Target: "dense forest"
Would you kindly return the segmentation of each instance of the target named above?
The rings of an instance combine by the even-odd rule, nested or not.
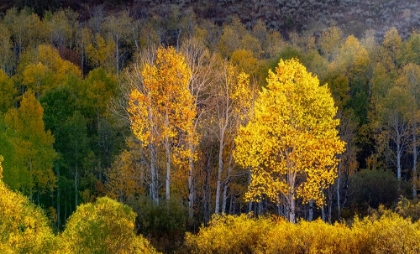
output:
[[[149,242],[159,251],[216,252],[291,252],[321,249],[335,253],[375,252],[375,248],[385,248],[389,251],[401,250],[398,240],[389,240],[397,225],[407,239],[403,244],[406,249],[411,235],[418,235],[420,214],[417,202],[419,186],[418,167],[420,123],[420,33],[413,31],[403,37],[396,27],[389,28],[380,39],[374,30],[367,30],[359,37],[345,33],[337,26],[324,26],[292,31],[271,29],[262,19],[246,26],[238,16],[230,16],[222,23],[198,17],[193,9],[169,5],[157,15],[140,15],[129,8],[108,9],[108,4],[92,6],[89,13],[74,11],[60,1],[50,8],[28,5],[28,1],[17,1],[15,7],[6,1],[0,20],[0,183],[0,250],[10,252],[59,252],[59,248],[68,252],[156,252]],[[312,239],[307,243],[267,242],[286,233]],[[322,232],[326,229],[337,234],[312,238],[308,232]],[[238,238],[236,231],[250,232],[251,238]],[[415,251],[420,247],[413,243],[408,251]],[[381,227],[383,235],[374,239]],[[284,221],[302,221],[295,225]],[[302,128],[310,131],[296,134]],[[359,220],[356,216],[369,216]]]

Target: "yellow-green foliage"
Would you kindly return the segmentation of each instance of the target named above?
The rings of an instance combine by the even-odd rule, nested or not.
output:
[[[54,236],[50,227],[49,227],[47,218],[41,209],[30,203],[28,199],[19,193],[9,190],[0,179],[0,253],[52,253],[56,247]]]
[[[214,217],[209,227],[202,227],[197,235],[187,233],[185,244],[187,249],[194,253],[420,253],[420,226],[418,222],[412,223],[410,219],[405,219],[394,213],[386,211],[380,215],[376,215],[360,220],[356,218],[352,225],[348,226],[342,223],[328,224],[320,220],[311,222],[303,221],[293,224],[283,220],[276,220],[268,218],[249,218],[244,215],[238,216]]]
[[[62,235],[63,240],[66,252],[73,253],[157,253],[145,238],[141,236],[136,236],[134,230],[134,224],[136,215],[131,208],[106,197],[98,199],[95,203],[91,203],[80,205],[75,212],[69,219],[67,223],[66,228]]]
[[[362,219],[364,220],[355,220],[352,227],[353,234],[356,238],[358,243],[358,253],[420,253],[420,226],[419,222],[412,223],[410,218],[405,219],[395,213],[388,211],[383,211],[380,207],[380,212],[383,215],[376,215]]]
[[[342,253],[354,253],[354,243],[350,237],[351,233],[351,229],[341,224],[330,225],[320,220],[317,220],[312,222],[302,221],[298,224],[294,224],[284,221],[282,221],[275,223],[262,239],[264,240],[259,244],[258,253]]]
[[[226,216],[214,215],[208,227],[201,227],[199,234],[195,235],[187,232],[185,241],[188,250],[192,253],[249,253],[254,252],[255,248],[272,224],[271,220],[264,218],[259,219],[251,218],[244,214],[238,216],[228,215]]]

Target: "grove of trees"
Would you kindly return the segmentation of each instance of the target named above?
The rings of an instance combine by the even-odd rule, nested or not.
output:
[[[260,19],[247,28],[233,15],[224,25],[196,18],[191,9],[169,8],[159,16],[144,18],[128,10],[109,12],[96,5],[88,18],[81,18],[77,12],[67,9],[37,14],[27,8],[11,8],[0,17],[0,153],[3,157],[0,212],[9,212],[2,207],[13,207],[29,219],[14,217],[13,212],[0,219],[0,244],[23,242],[11,251],[41,248],[46,250],[58,240],[59,246],[69,252],[118,252],[123,242],[128,252],[150,247],[148,241],[135,233],[147,236],[159,251],[171,252],[182,245],[187,230],[186,247],[197,252],[201,235],[191,235],[211,224],[209,230],[223,220],[233,218],[252,223],[244,214],[264,217],[261,227],[275,223],[263,216],[276,215],[294,222],[321,218],[320,227],[346,227],[342,224],[326,225],[341,220],[352,221],[355,215],[369,215],[382,204],[401,215],[381,210],[385,217],[369,217],[391,223],[406,223],[418,231],[417,226],[399,216],[418,218],[416,211],[419,185],[418,166],[420,123],[420,33],[414,31],[404,40],[396,28],[390,28],[381,39],[369,30],[360,38],[345,34],[337,27],[318,27],[303,31],[284,34],[271,30]],[[360,219],[351,230],[370,226],[367,220]],[[261,251],[284,249],[266,244]],[[36,234],[21,234],[27,226]],[[281,235],[275,228],[263,234]],[[82,227],[93,231],[89,236],[80,231]],[[15,219],[31,225],[13,225]],[[242,215],[238,217],[223,217],[223,215]],[[94,245],[99,249],[83,249]]]

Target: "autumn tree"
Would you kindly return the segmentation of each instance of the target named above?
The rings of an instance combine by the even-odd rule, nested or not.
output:
[[[45,130],[43,118],[43,109],[40,103],[36,99],[32,91],[29,91],[24,94],[18,109],[13,108],[8,111],[5,116],[6,132],[9,137],[14,147],[15,154],[13,158],[14,162],[13,168],[8,169],[9,173],[5,175],[5,180],[10,180],[12,188],[21,190],[24,193],[32,200],[35,191],[39,203],[39,195],[48,191],[52,191],[56,185],[56,178],[52,170],[53,166],[53,162],[57,155],[53,147],[54,138],[49,131]]]
[[[410,63],[404,66],[400,74],[395,83],[408,93],[410,96],[404,101],[410,101],[412,98],[411,104],[408,104],[407,112],[407,116],[410,132],[409,130],[412,159],[412,182],[413,198],[417,198],[417,180],[418,148],[418,138],[420,119],[420,66],[416,64]]]
[[[24,88],[20,89],[23,91],[30,89],[35,92],[36,96],[38,97],[42,95],[47,91],[56,87],[65,82],[70,74],[80,78],[82,74],[80,68],[67,60],[62,59],[57,49],[49,45],[43,44],[38,46],[36,50],[27,52],[23,55],[19,65],[19,73],[21,77]]]
[[[406,65],[408,63],[414,63],[418,65],[420,65],[420,33],[418,32],[413,32],[408,39],[403,42],[398,56],[397,57],[398,63],[402,65]]]
[[[322,32],[321,36],[319,39],[318,46],[322,54],[328,61],[332,61],[332,60],[336,55],[343,38],[343,33],[340,28],[336,27],[337,26],[332,26]]]
[[[397,74],[398,70],[398,59],[401,55],[402,39],[398,31],[394,26],[384,33],[384,37],[382,43],[377,48],[377,52],[375,61],[383,65],[387,72],[395,78]]]
[[[339,125],[339,120],[335,118],[336,110],[330,91],[326,85],[320,87],[318,79],[306,71],[306,68],[294,59],[285,61],[280,60],[275,72],[269,71],[268,86],[261,91],[255,103],[254,111],[248,124],[240,128],[238,136],[235,140],[236,146],[234,156],[237,163],[244,167],[251,167],[252,179],[246,197],[255,200],[260,200],[265,197],[277,202],[285,199],[287,210],[287,214],[291,222],[295,222],[295,199],[300,199],[305,203],[313,200],[319,205],[324,203],[323,190],[334,182],[337,175],[336,167],[338,162],[336,155],[343,152],[344,142],[340,141],[336,127]]]
[[[15,96],[17,93],[12,80],[3,70],[0,70],[0,94],[2,95],[0,98],[0,112],[4,113],[13,106],[14,100],[15,100]]]
[[[114,54],[115,46],[114,42],[110,39],[108,40],[104,38],[100,33],[96,33],[86,47],[84,45],[84,51],[90,62],[93,67],[100,67],[104,68],[112,73],[115,69],[113,64],[114,60],[113,56]],[[89,36],[89,34],[84,34],[81,36]],[[88,32],[90,30],[84,30],[84,32]],[[87,39],[86,37],[82,39]]]
[[[193,120],[196,115],[196,111],[191,93],[188,88],[189,83],[191,76],[191,71],[186,64],[184,57],[173,48],[159,48],[156,53],[156,58],[153,65],[146,64],[141,72],[142,82],[131,92],[127,109],[130,114],[131,128],[134,134],[142,143],[144,147],[147,147],[150,154],[150,164],[151,184],[150,188],[152,199],[158,203],[157,182],[157,174],[158,150],[162,148],[165,154],[166,174],[165,186],[166,192],[166,199],[170,200],[171,168],[174,165],[180,165],[186,162],[192,155],[188,145],[188,139],[193,137]],[[137,68],[133,71],[139,71]]]
[[[132,38],[131,34],[133,21],[129,15],[127,11],[125,11],[115,16],[108,16],[105,20],[103,25],[109,37],[112,39],[115,46],[115,66],[116,74],[118,75],[122,67],[121,60],[123,54],[121,45],[125,43],[127,44],[130,38]]]
[[[144,150],[139,141],[133,137],[127,138],[126,143],[127,149],[123,150],[114,160],[107,176],[108,180],[106,187],[107,187],[107,195],[121,202],[126,202],[128,198],[130,198],[140,194],[145,194],[146,180],[147,169],[145,165],[143,156]]]
[[[70,9],[66,9],[64,10],[60,10],[53,13],[50,12],[46,12],[43,18],[44,27],[47,29],[48,34],[51,45],[58,47],[64,47],[73,48],[75,45],[75,37],[76,31],[79,27],[78,16],[77,12]]]
[[[396,169],[397,178],[400,180],[403,172],[403,167],[402,160],[410,142],[410,119],[411,117],[410,112],[415,106],[413,97],[408,90],[401,86],[394,84],[388,91],[380,105],[379,118],[379,123],[376,136],[378,145],[378,150],[384,156],[385,162],[391,163],[390,167]]]

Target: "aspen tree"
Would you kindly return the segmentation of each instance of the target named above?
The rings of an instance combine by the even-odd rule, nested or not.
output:
[[[268,86],[261,91],[255,103],[253,114],[248,124],[240,128],[239,133],[236,139],[236,149],[233,154],[236,162],[244,168],[251,167],[252,179],[246,195],[246,199],[258,201],[266,197],[277,202],[284,200],[289,211],[289,220],[295,223],[295,200],[300,199],[305,203],[312,200],[318,205],[322,205],[325,200],[323,190],[333,183],[337,175],[337,155],[344,151],[344,142],[339,139],[337,127],[340,120],[335,118],[337,110],[328,86],[320,86],[318,78],[307,72],[305,67],[296,60],[292,59],[286,61],[280,60],[275,72],[269,71]]]

